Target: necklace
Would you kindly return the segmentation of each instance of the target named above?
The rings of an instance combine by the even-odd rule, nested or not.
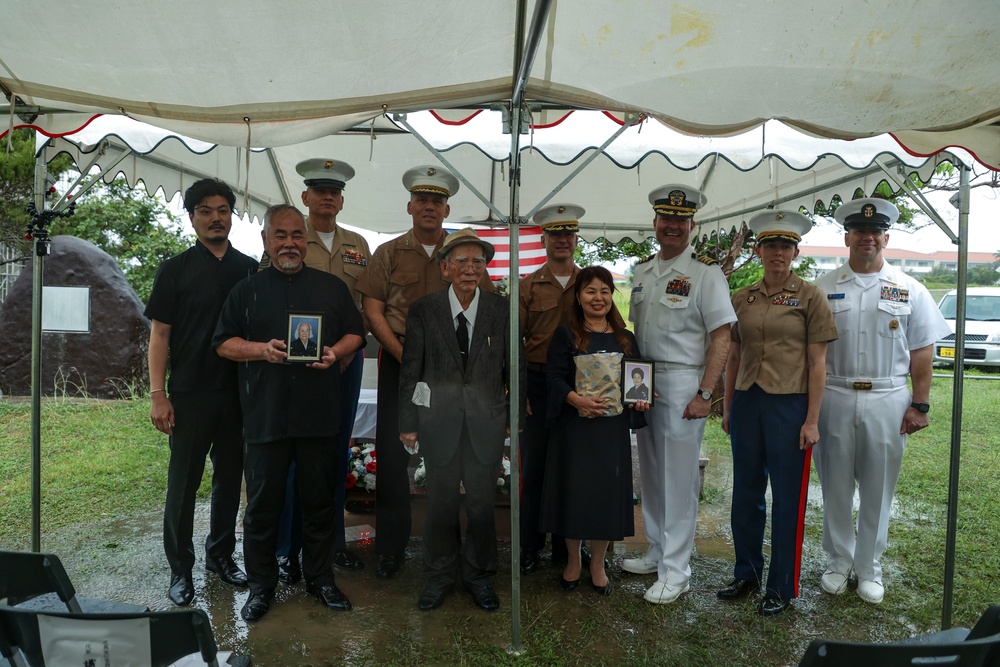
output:
[[[598,333],[603,334],[608,332],[610,328],[610,324],[605,320],[605,325],[603,329],[599,331],[591,327],[589,323],[585,322],[584,325],[587,330],[593,333]]]

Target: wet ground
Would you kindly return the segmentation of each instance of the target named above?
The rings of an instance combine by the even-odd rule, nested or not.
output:
[[[279,587],[271,611],[263,620],[249,627],[238,615],[247,593],[228,586],[204,571],[200,552],[194,573],[196,596],[193,604],[209,612],[219,647],[251,655],[256,665],[418,664],[419,646],[445,648],[462,644],[455,637],[473,635],[505,651],[510,649],[512,589],[509,510],[500,509],[497,517],[501,543],[501,568],[493,583],[501,598],[501,611],[492,615],[479,610],[465,592],[455,592],[440,609],[426,614],[415,609],[422,586],[420,538],[412,538],[403,570],[390,582],[374,578],[374,545],[369,536],[351,544],[368,565],[362,572],[336,573],[337,583],[355,605],[351,613],[330,612],[305,593],[304,584]],[[42,548],[60,555],[80,595],[140,603],[156,610],[172,608],[165,595],[170,576],[161,551],[161,514],[151,513],[44,535]],[[708,499],[700,507],[692,581],[685,617],[692,623],[704,609],[718,608],[713,591],[730,578],[733,558],[729,525],[731,466],[727,460],[712,460],[707,467]],[[609,650],[616,646],[615,634],[640,631],[626,619],[610,617],[586,579],[578,590],[566,595],[557,584],[562,569],[545,559],[535,574],[521,578],[522,623],[533,623],[540,619],[572,619]],[[640,595],[656,577],[626,575],[619,570],[622,559],[645,552],[640,506],[636,506],[636,536],[614,546],[612,575],[616,583],[615,596],[633,596],[638,614],[648,613]],[[351,535],[370,534],[375,514],[347,514]],[[208,504],[198,504],[195,525],[196,544],[204,538],[208,523]],[[820,576],[819,554],[807,552],[803,576]],[[795,606],[807,612],[819,594],[805,591]],[[424,500],[416,499],[414,534],[419,536]],[[386,641],[398,642],[402,636],[412,647],[387,646]],[[601,646],[582,646],[580,651],[601,650]],[[812,489],[812,503],[819,498],[818,489]],[[453,665],[467,662],[456,655]],[[235,557],[242,562],[241,546]]]

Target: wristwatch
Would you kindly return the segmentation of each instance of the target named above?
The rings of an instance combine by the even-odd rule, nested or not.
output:
[[[699,389],[697,395],[704,399],[704,400],[711,401],[712,397],[712,392],[708,390]]]
[[[924,403],[912,402],[910,407],[911,407],[922,413],[928,413],[930,408],[929,403]]]

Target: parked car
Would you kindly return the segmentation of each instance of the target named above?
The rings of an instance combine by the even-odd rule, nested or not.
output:
[[[1000,288],[986,287],[967,288],[965,336],[965,365],[1000,367]],[[953,333],[935,344],[934,349],[934,362],[955,363],[955,332],[957,297],[957,290],[952,290],[945,294],[938,305]]]

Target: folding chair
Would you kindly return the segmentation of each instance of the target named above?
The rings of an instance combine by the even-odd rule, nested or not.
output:
[[[901,642],[887,643],[861,643],[820,640],[811,641],[798,667],[910,667],[914,665],[943,665],[960,667],[973,666],[1000,667],[1000,605],[994,605],[987,609],[970,632],[960,628],[914,637]]]
[[[203,610],[195,609],[127,614],[83,614],[43,612],[15,607],[0,607],[0,653],[15,667],[62,667],[68,665],[87,667],[167,667],[174,664],[219,666],[219,654],[208,616]],[[249,658],[227,654],[229,665],[244,667],[251,665]]]
[[[0,600],[6,599],[8,605],[20,604],[24,607],[43,611],[58,611],[65,609],[71,612],[106,613],[133,613],[147,611],[145,606],[79,597],[58,557],[52,554],[0,551]]]

